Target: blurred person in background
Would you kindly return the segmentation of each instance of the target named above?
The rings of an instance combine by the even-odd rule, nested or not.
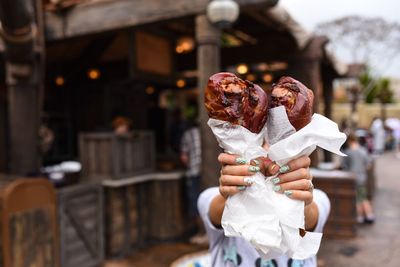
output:
[[[130,132],[132,126],[132,122],[129,118],[122,116],[118,116],[113,119],[112,124],[113,132],[118,135],[124,135]]]
[[[395,141],[395,145],[396,157],[400,159],[400,128],[396,128],[393,132],[393,134]]]
[[[179,153],[180,153],[180,148],[182,137],[185,131],[188,127],[188,122],[183,117],[182,111],[181,108],[177,107],[172,112],[172,116],[171,123],[169,129],[169,139],[170,145],[173,151]]]
[[[41,154],[44,155],[49,152],[53,145],[55,137],[53,130],[50,129],[48,125],[43,123],[39,128],[40,149]]]
[[[368,169],[372,167],[372,163],[368,153],[366,149],[360,145],[357,137],[354,133],[350,133],[347,140],[348,145],[344,152],[348,156],[342,158],[342,169],[352,172],[356,175],[356,188],[357,210],[357,221],[360,223],[374,223],[375,218],[372,206],[370,202],[367,197],[367,189],[366,185],[367,181],[367,173]]]
[[[375,155],[379,155],[383,153],[385,146],[385,140],[386,142],[385,134],[385,130],[383,122],[380,118],[376,117],[375,117],[371,124],[370,131],[373,136],[373,152]]]
[[[200,130],[196,120],[197,112],[192,112],[187,115],[187,127],[181,139],[180,150],[180,159],[186,169],[185,174],[185,194],[187,206],[187,212],[190,218],[195,220],[197,233],[190,239],[191,243],[202,243],[206,242],[206,237],[202,230],[202,224],[197,209],[197,200],[200,193],[201,179],[201,143]]]

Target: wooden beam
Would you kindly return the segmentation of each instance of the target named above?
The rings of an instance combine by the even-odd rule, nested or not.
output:
[[[156,1],[140,0],[116,0],[112,1],[102,1],[91,3],[78,5],[68,11],[60,13],[48,11],[46,13],[46,40],[54,40],[74,37],[78,36],[131,27],[148,23],[152,23],[157,21],[166,20],[204,13],[209,0],[160,0]],[[243,7],[266,6],[270,6],[276,4],[278,0],[236,0],[237,3]]]

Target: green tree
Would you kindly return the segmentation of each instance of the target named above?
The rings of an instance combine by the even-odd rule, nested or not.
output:
[[[382,78],[375,78],[371,75],[369,71],[364,72],[359,78],[360,83],[362,87],[362,91],[364,94],[365,102],[370,103],[379,102],[381,105],[381,115],[382,119],[386,119],[386,104],[393,103],[394,101],[394,92],[391,86],[390,79],[381,77]]]

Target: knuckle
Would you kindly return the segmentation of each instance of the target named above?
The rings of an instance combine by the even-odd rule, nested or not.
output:
[[[227,182],[227,177],[224,175],[222,175],[220,179],[220,184],[225,185]]]
[[[222,165],[224,162],[224,154],[222,153],[221,152],[218,156],[217,161],[218,159],[218,163],[219,161]]]
[[[302,168],[301,171],[302,178],[307,178],[308,176],[308,170],[304,168]]]
[[[221,169],[221,175],[224,175],[226,172],[227,166],[223,166]]]
[[[306,157],[305,159],[305,163],[307,167],[310,166],[311,162],[311,161],[310,157]]]

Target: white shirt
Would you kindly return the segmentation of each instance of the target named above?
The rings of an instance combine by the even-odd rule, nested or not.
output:
[[[242,238],[236,237],[226,237],[224,234],[223,229],[216,228],[211,222],[209,216],[210,203],[219,192],[218,187],[213,187],[202,192],[198,200],[198,209],[206,229],[210,244],[209,248],[211,255],[211,266],[214,267],[230,266],[257,267],[316,267],[317,265],[316,257],[312,257],[305,260],[293,260],[284,255],[276,259],[270,260],[262,260],[257,252],[251,244]],[[313,191],[314,195],[314,201],[317,205],[319,211],[318,222],[314,231],[315,232],[322,232],[330,211],[330,202],[326,194],[322,191],[316,189]]]

